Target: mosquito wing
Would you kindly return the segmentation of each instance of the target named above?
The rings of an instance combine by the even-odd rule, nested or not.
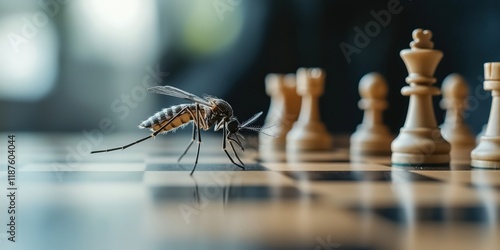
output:
[[[183,99],[185,99],[198,103],[208,106],[212,105],[205,99],[185,91],[172,86],[167,85],[165,86],[158,86],[152,87],[147,89],[148,91],[153,93],[166,95]]]

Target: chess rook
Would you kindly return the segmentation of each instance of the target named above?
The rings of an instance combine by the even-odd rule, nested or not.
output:
[[[325,74],[323,70],[318,68],[312,68],[308,69],[304,68],[300,68],[297,72],[297,93],[302,97],[302,101],[299,118],[294,124],[287,136],[287,142],[286,146],[287,154],[289,153],[293,156],[294,152],[301,151],[318,151],[331,149],[332,145],[332,137],[327,131],[320,119],[319,104],[318,99],[324,93]]]
[[[386,100],[388,89],[386,81],[380,73],[372,72],[362,77],[359,84],[359,91],[361,99],[358,103],[359,108],[364,111],[364,115],[362,123],[358,125],[356,131],[352,135],[350,139],[350,153],[357,156],[364,155],[390,155],[391,151],[390,146],[393,138],[387,127],[383,122],[383,112],[387,107],[388,105]]]
[[[418,166],[441,165],[449,165],[450,159],[450,145],[442,136],[439,128],[438,128],[432,103],[432,95],[440,95],[440,90],[432,85],[436,82],[436,78],[433,78],[435,70],[443,55],[441,51],[433,49],[434,45],[431,40],[432,36],[431,32],[427,30],[418,29],[413,32],[413,40],[410,44],[411,49],[403,49],[400,54],[410,75],[405,79],[409,86],[403,87],[401,91],[402,95],[410,97],[407,116],[404,125],[396,139],[392,142],[391,147],[392,152],[391,161],[394,166]]]
[[[276,160],[280,161],[285,159],[279,159],[276,157],[280,151],[285,152],[286,146],[286,137],[293,124],[297,119],[300,111],[301,99],[296,90],[296,79],[295,74],[268,74],[265,79],[266,93],[271,97],[271,101],[268,113],[263,126],[264,128],[269,127],[269,133],[277,137],[273,137],[260,133],[259,136],[259,146],[260,156],[266,160]]]
[[[491,63],[485,63],[484,66],[485,74],[484,89],[492,91],[492,104],[486,130],[483,136],[481,136],[479,143],[475,149],[471,153],[471,166],[478,168],[487,168],[500,169],[500,101],[499,97],[500,93],[500,62],[493,62]]]
[[[444,79],[442,86],[442,90],[443,98],[439,105],[446,111],[445,122],[440,126],[442,135],[451,145],[451,150],[450,154],[452,163],[455,160],[470,160],[470,153],[476,144],[474,135],[472,134],[470,129],[464,121],[464,112],[467,107],[466,99],[469,94],[469,88],[464,78],[458,74],[451,74]]]

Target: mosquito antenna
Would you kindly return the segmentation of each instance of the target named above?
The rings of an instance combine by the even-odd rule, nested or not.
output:
[[[244,128],[251,124],[252,123],[264,113],[262,111],[256,114],[246,121],[241,124],[243,125],[240,125],[240,128]]]
[[[264,134],[265,135],[275,138],[277,138],[280,136],[270,134],[263,131],[268,129],[278,125],[279,124],[274,124],[269,126],[263,127],[254,126],[248,127],[242,127],[241,129],[251,130],[252,131]]]
[[[267,136],[269,136],[273,138],[277,138],[280,136],[270,134],[262,131],[258,131],[258,132],[263,134]]]

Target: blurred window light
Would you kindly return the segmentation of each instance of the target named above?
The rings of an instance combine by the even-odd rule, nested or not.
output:
[[[187,51],[195,55],[200,55],[216,53],[231,46],[236,41],[239,36],[243,26],[244,14],[244,5],[239,1],[234,0],[230,1],[222,0],[209,1],[203,0],[196,0],[192,1],[184,1],[184,4],[190,4],[188,10],[185,16],[178,16],[182,19],[186,19],[179,23],[184,24],[183,29],[182,43]]]
[[[81,59],[93,61],[97,59],[106,63],[117,66],[130,66],[143,65],[157,59],[159,40],[156,9],[156,2],[153,0],[125,0],[121,1],[109,0],[76,0],[69,6],[68,4],[70,21],[68,26],[69,30],[70,50],[76,56]]]
[[[0,40],[0,99],[20,101],[35,101],[40,99],[47,95],[53,89],[58,73],[58,36],[57,31],[52,21],[46,14],[40,11],[33,11],[19,13],[15,15],[10,15],[0,18],[0,37],[5,38]]]

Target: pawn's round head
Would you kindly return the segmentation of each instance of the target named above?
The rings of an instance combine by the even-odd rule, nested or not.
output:
[[[359,83],[359,93],[362,98],[367,98],[382,99],[387,96],[388,89],[386,81],[382,75],[376,72],[372,72],[367,74],[362,77]]]
[[[469,90],[468,85],[466,81],[461,75],[455,73],[449,75],[443,80],[442,89],[443,97],[448,98],[465,98],[469,95]]]

